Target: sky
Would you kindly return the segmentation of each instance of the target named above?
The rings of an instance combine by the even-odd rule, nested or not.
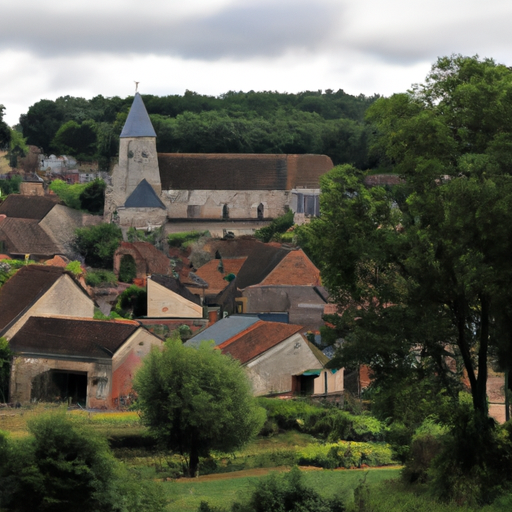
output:
[[[508,0],[428,0],[48,0],[0,0],[1,12],[0,43],[0,103],[5,106],[4,120],[11,126],[37,101],[66,95],[91,98],[97,95],[126,97],[134,93],[137,80],[141,94],[167,95],[182,94],[187,90],[216,96],[229,91],[267,90],[292,93],[308,90],[342,89],[349,94],[385,95],[406,91],[413,83],[421,83],[438,57],[456,53],[494,58],[497,62],[512,66],[511,42],[512,2]]]

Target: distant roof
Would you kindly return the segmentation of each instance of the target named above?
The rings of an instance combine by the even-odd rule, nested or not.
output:
[[[196,275],[208,283],[207,293],[216,295],[228,286],[229,282],[223,278],[231,273],[237,275],[246,260],[245,256],[241,258],[233,258],[213,259],[198,269],[194,274]],[[222,262],[223,272],[219,271],[219,267],[221,260]]]
[[[165,209],[166,207],[158,197],[152,186],[148,183],[146,179],[143,179],[137,186],[127,199],[124,206],[128,208],[161,208]]]
[[[10,194],[0,206],[0,214],[4,214],[8,217],[42,220],[55,205],[61,202],[58,196],[32,196],[16,194]]]
[[[50,355],[88,357],[101,358],[111,358],[121,346],[140,326],[137,322],[124,322],[63,318],[31,317],[10,341],[10,346],[13,352]]]
[[[306,285],[315,286],[321,283],[320,272],[303,251],[301,248],[297,250],[290,251],[263,280],[260,284],[265,285]]]
[[[29,254],[41,256],[52,256],[62,253],[62,249],[51,239],[43,228],[39,224],[40,220],[25,218],[15,218],[7,217],[0,222],[0,240],[5,241],[5,252],[18,255]]]
[[[170,290],[188,300],[196,304],[200,305],[201,302],[199,297],[191,292],[178,280],[172,277],[164,275],[154,274],[149,278],[156,283]]]
[[[156,133],[153,127],[142,99],[139,93],[136,93],[130,110],[122,131],[120,137],[121,138],[136,137],[156,137]]]
[[[303,329],[303,327],[298,325],[259,321],[244,331],[223,343],[218,347],[224,354],[228,354],[239,361],[244,364],[270,349]]]
[[[180,153],[167,153],[158,155],[161,182],[163,190],[289,190],[296,188],[319,188],[320,177],[334,167],[332,161],[328,156],[322,155],[246,154],[202,154]]]
[[[261,321],[257,315],[251,316],[245,316],[233,315],[220,320],[211,326],[190,339],[184,344],[188,346],[198,346],[201,341],[208,341],[213,340],[215,345],[219,345],[238,334],[259,321]]]
[[[59,267],[38,265],[30,265],[23,267],[0,288],[0,335],[4,332],[10,323],[14,320],[28,308],[38,299],[47,292],[52,285],[65,273],[63,268]]]

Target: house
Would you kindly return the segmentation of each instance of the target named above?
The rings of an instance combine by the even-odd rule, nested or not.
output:
[[[28,254],[34,259],[45,260],[57,255],[73,256],[75,251],[72,246],[76,228],[99,223],[101,218],[77,211],[62,204],[57,196],[37,196],[10,194],[0,206],[0,248],[0,252],[8,254],[14,258],[20,258]]]
[[[106,188],[104,215],[107,222],[114,220],[122,226],[145,227],[149,225],[161,225],[169,219],[198,220],[237,220],[256,221],[269,220],[283,215],[290,207],[302,215],[318,213],[319,178],[333,167],[332,159],[324,155],[242,154],[156,154],[156,135],[140,94],[136,93],[127,119],[120,136],[119,162],[113,169],[111,186]]]
[[[133,396],[132,387],[133,376],[142,359],[154,347],[162,347],[162,341],[134,321],[102,321],[90,319],[67,317],[45,317],[31,316],[10,340],[10,348],[14,353],[10,383],[10,401],[24,403],[30,401],[64,401],[70,403],[79,403],[82,407],[108,409],[128,405]]]
[[[256,396],[304,394],[331,399],[341,397],[343,393],[343,369],[332,371],[324,368],[329,359],[301,333],[305,330],[302,326],[276,322],[263,321],[256,316],[234,315],[222,320],[186,342],[186,346],[196,347],[201,341],[213,340],[215,346],[225,354],[239,360],[245,368],[253,386],[253,391]]]
[[[29,265],[22,268],[0,288],[0,335],[10,340],[27,321],[32,316],[70,316],[88,318],[92,318],[94,313],[94,303],[85,291],[72,276],[61,267],[38,265]]]
[[[203,311],[200,298],[189,291],[179,280],[169,276],[154,274],[147,279],[147,316],[154,318],[158,317],[163,318],[203,318]]]

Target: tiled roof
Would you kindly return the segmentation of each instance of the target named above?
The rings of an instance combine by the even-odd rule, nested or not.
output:
[[[200,298],[196,295],[192,293],[178,280],[172,277],[164,275],[154,274],[149,278],[156,283],[170,290],[188,300],[196,304],[200,305]]]
[[[246,257],[240,258],[222,258],[223,273],[219,271],[219,265],[221,260],[217,259],[210,260],[210,261],[198,269],[195,273],[196,275],[207,282],[209,286],[206,290],[206,293],[215,295],[222,291],[229,283],[223,278],[229,274],[239,275],[238,274],[246,259]]]
[[[221,353],[230,355],[244,364],[250,361],[261,354],[302,330],[302,326],[272,322],[259,321],[246,330],[226,341],[217,347],[223,352]]]
[[[251,285],[260,284],[283,259],[289,253],[288,249],[273,246],[266,244],[261,244],[260,246],[256,246],[247,259],[237,275],[236,282],[237,289],[243,289]]]
[[[259,321],[258,316],[238,315],[232,315],[220,320],[200,333],[196,335],[186,342],[185,345],[190,346],[197,346],[203,341],[214,341],[215,345],[219,345],[230,339]]]
[[[142,99],[139,93],[136,93],[124,126],[119,138],[140,137],[157,137]]]
[[[64,269],[59,267],[36,265],[29,265],[22,268],[0,288],[0,335],[10,323],[28,308],[50,288],[64,273]]]
[[[320,284],[320,272],[303,251],[300,249],[289,252],[264,279],[260,284],[265,285],[304,285],[315,286]]]
[[[0,240],[4,241],[6,246],[5,251],[11,254],[28,254],[46,256],[52,256],[63,251],[59,248],[42,228],[39,224],[39,221],[35,219],[19,218],[14,218],[6,217],[0,224]]]
[[[158,197],[152,186],[148,183],[146,179],[143,179],[137,186],[127,199],[124,206],[127,208],[161,208],[165,209],[165,206]]]
[[[11,217],[23,219],[31,219],[42,220],[55,205],[61,202],[58,196],[30,196],[15,194],[11,194],[6,198],[4,202],[0,204],[0,214],[4,214],[8,217]]]
[[[119,251],[123,254],[135,251],[134,259],[137,260],[136,254],[145,261],[147,267],[147,272],[150,273],[166,274],[169,270],[170,265],[170,261],[164,253],[148,242],[122,242],[114,255],[114,259]]]
[[[298,187],[319,188],[320,176],[332,169],[333,165],[332,160],[324,155],[245,154],[204,154],[168,153],[158,155],[161,180],[163,190],[288,190]]]
[[[31,317],[10,341],[10,347],[14,353],[24,353],[78,357],[111,358],[121,346],[140,326],[137,322],[122,322],[67,318]]]

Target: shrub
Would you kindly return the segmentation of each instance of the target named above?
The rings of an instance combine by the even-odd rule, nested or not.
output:
[[[86,185],[79,195],[80,208],[94,214],[103,214],[104,206],[104,200],[106,184],[102,179],[96,179]]]
[[[119,297],[114,311],[119,315],[126,318],[131,317],[136,317],[145,316],[147,313],[147,292],[145,288],[141,288],[135,285],[132,285],[125,290]]]
[[[109,269],[113,269],[113,256],[123,237],[121,229],[117,225],[104,223],[95,226],[80,228],[75,231],[76,238],[74,244],[76,249],[85,259],[86,264],[95,267]]]
[[[66,265],[65,270],[72,273],[72,274],[76,276],[80,276],[83,272],[80,262],[75,260],[70,262]]]
[[[89,286],[101,286],[108,285],[117,286],[117,278],[115,274],[111,271],[101,269],[92,270],[87,273],[85,278],[86,282]]]
[[[191,243],[197,241],[200,237],[209,235],[208,231],[199,232],[197,231],[190,231],[188,232],[174,233],[168,235],[168,245],[171,247],[185,247]]]
[[[57,179],[50,184],[49,188],[58,195],[60,199],[62,199],[67,206],[74,209],[78,210],[82,209],[80,197],[86,188],[88,184],[70,184],[66,183],[62,180]]]
[[[131,283],[137,274],[137,269],[134,257],[126,253],[121,259],[119,271],[119,281],[126,283]]]
[[[290,210],[283,215],[275,219],[267,226],[255,231],[255,237],[264,242],[270,242],[275,235],[284,233],[294,224],[293,219],[294,215],[292,210]]]

